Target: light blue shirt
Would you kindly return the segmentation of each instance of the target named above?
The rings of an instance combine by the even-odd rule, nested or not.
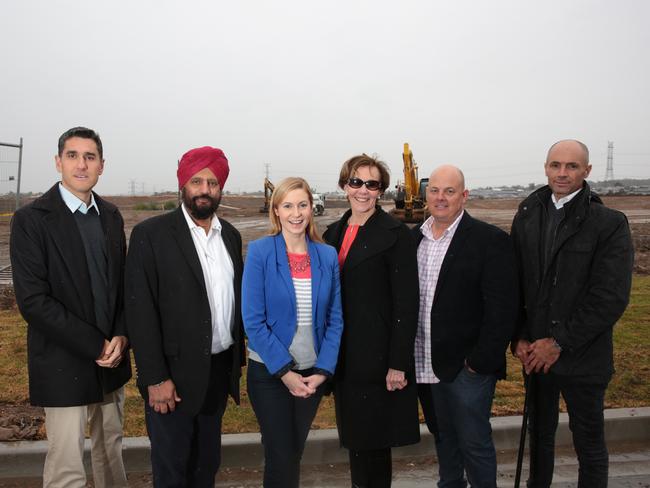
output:
[[[84,215],[88,212],[90,208],[95,207],[98,215],[100,214],[99,209],[95,201],[93,194],[91,192],[91,198],[90,205],[88,205],[67,189],[59,182],[59,190],[62,198],[67,207],[69,208],[72,213],[76,212],[77,210]]]

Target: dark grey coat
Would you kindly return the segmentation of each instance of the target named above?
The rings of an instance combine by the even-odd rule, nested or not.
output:
[[[10,250],[15,293],[18,306],[28,326],[28,359],[30,402],[35,406],[58,407],[85,405],[102,401],[104,394],[112,392],[126,383],[131,375],[129,355],[115,368],[100,368],[95,362],[103,350],[104,340],[117,335],[126,335],[123,308],[123,272],[126,246],[121,215],[115,206],[94,195],[106,241],[110,314],[112,318],[112,335],[106,338],[96,324],[93,296],[83,242],[73,215],[63,201],[57,183],[51,189],[34,201],[16,211],[11,222]]]
[[[628,222],[624,214],[604,206],[598,196],[592,193],[586,182],[583,189],[566,207],[566,217],[560,225],[548,263],[543,267],[543,230],[546,224],[546,207],[552,192],[547,185],[536,191],[521,203],[513,221],[512,232],[518,261],[522,292],[521,313],[515,337],[532,341],[547,337],[554,337],[563,349],[558,361],[550,368],[556,374],[582,377],[587,381],[607,381],[613,373],[613,350],[612,329],[628,305],[633,265],[633,246]]]
[[[341,444],[350,449],[378,449],[415,443],[419,441],[419,425],[413,353],[417,322],[419,300],[416,251],[415,244],[406,226],[393,218],[378,207],[375,213],[360,229],[341,271],[344,329],[335,378],[335,395],[337,422]],[[324,235],[325,240],[339,250],[350,210],[340,220],[330,225]],[[406,389],[393,392],[387,391],[385,378],[389,368],[405,371],[408,382]]]

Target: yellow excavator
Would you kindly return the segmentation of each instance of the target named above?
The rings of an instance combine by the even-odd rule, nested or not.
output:
[[[418,223],[424,221],[426,213],[426,187],[428,183],[428,178],[418,179],[418,167],[413,158],[413,154],[410,149],[408,143],[404,143],[403,162],[404,182],[398,181],[396,186],[395,207],[390,213],[399,220],[408,223]]]
[[[263,207],[259,208],[261,213],[268,213],[270,204],[271,196],[274,190],[274,186],[269,179],[265,177],[264,182],[264,202]]]

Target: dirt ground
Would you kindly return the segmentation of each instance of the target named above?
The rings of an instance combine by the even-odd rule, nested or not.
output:
[[[606,205],[624,212],[628,217],[635,245],[635,273],[646,274],[650,273],[650,196],[611,196],[602,198]],[[219,214],[232,223],[240,230],[244,244],[265,234],[269,228],[267,215],[259,211],[264,202],[261,197],[224,196],[220,209]],[[508,231],[520,200],[514,199],[469,199],[467,209],[474,217],[487,221]],[[152,197],[107,197],[119,207],[124,215],[127,238],[133,226],[142,220],[163,212],[134,210],[134,205],[156,201],[163,202],[175,198],[174,195]],[[347,202],[343,199],[338,200],[328,199],[326,203],[327,207],[324,215],[316,218],[321,233],[328,224],[338,219],[347,207]],[[8,246],[4,243],[8,239],[6,223],[0,220],[0,267],[5,261],[4,255],[8,252]],[[386,210],[392,209],[392,201],[381,202]]]
[[[614,196],[604,198],[605,204],[622,211],[628,216],[635,245],[635,274],[650,274],[650,196]],[[261,237],[268,232],[268,216],[260,212],[263,202],[261,197],[224,196],[219,212],[221,216],[233,223],[241,232],[245,248],[248,241]],[[0,405],[0,440],[36,439],[42,435],[43,414],[41,409],[24,405]],[[467,211],[474,216],[508,230],[519,201],[511,199],[470,199],[467,205]],[[152,197],[106,197],[120,208],[125,221],[125,230],[128,238],[134,225],[143,220],[163,212],[159,211],[135,210],[137,204],[162,203],[171,200],[175,200],[176,196],[172,194]],[[325,214],[316,218],[321,233],[328,224],[338,219],[347,207],[347,201],[328,199]],[[0,270],[9,264],[9,216],[0,216]],[[13,298],[1,296],[0,305],[7,306]],[[384,208],[388,210],[393,202],[385,202]]]

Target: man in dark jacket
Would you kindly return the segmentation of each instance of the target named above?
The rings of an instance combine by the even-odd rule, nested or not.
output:
[[[152,470],[155,487],[212,487],[220,464],[221,423],[229,393],[239,403],[239,380],[244,357],[241,311],[242,243],[240,234],[231,224],[215,215],[229,171],[228,162],[220,148],[203,147],[188,151],[181,159],[177,173],[183,203],[175,211],[146,220],[135,227],[131,235],[126,268],[126,316],[137,368],[137,382],[144,401],[146,426],[151,443]]]
[[[522,293],[521,313],[512,346],[513,354],[521,360],[532,395],[530,410],[530,441],[531,455],[529,488],[550,487],[553,478],[555,432],[557,427],[559,396],[561,392],[567,406],[574,445],[579,461],[579,488],[607,487],[608,457],[604,435],[604,395],[613,371],[612,329],[624,311],[629,299],[633,261],[633,247],[628,223],[624,214],[604,206],[585,181],[591,170],[587,146],[575,140],[562,140],[550,147],[545,165],[548,184],[533,193],[521,203],[513,222],[512,231],[518,260]]]
[[[439,486],[466,487],[465,472],[472,487],[496,488],[496,454],[491,434],[490,417],[496,381],[506,376],[505,352],[514,329],[517,312],[517,292],[515,259],[511,240],[506,232],[470,216],[463,208],[468,196],[462,172],[456,167],[445,165],[436,169],[429,178],[426,199],[430,217],[422,226],[412,229],[419,245],[417,252],[420,289],[420,305],[415,350],[416,376],[420,398],[427,424],[436,437],[440,479]]]
[[[94,482],[97,487],[126,487],[126,477],[122,460],[123,386],[131,376],[123,311],[122,289],[124,258],[126,248],[122,218],[117,208],[91,192],[104,168],[102,144],[98,135],[90,129],[77,127],[66,131],[59,140],[56,168],[61,174],[61,181],[39,198],[18,210],[12,219],[10,251],[17,304],[28,325],[28,357],[30,400],[32,404],[45,407],[48,448],[42,481],[46,487],[86,487],[86,477],[83,462],[85,427],[89,427]]]

